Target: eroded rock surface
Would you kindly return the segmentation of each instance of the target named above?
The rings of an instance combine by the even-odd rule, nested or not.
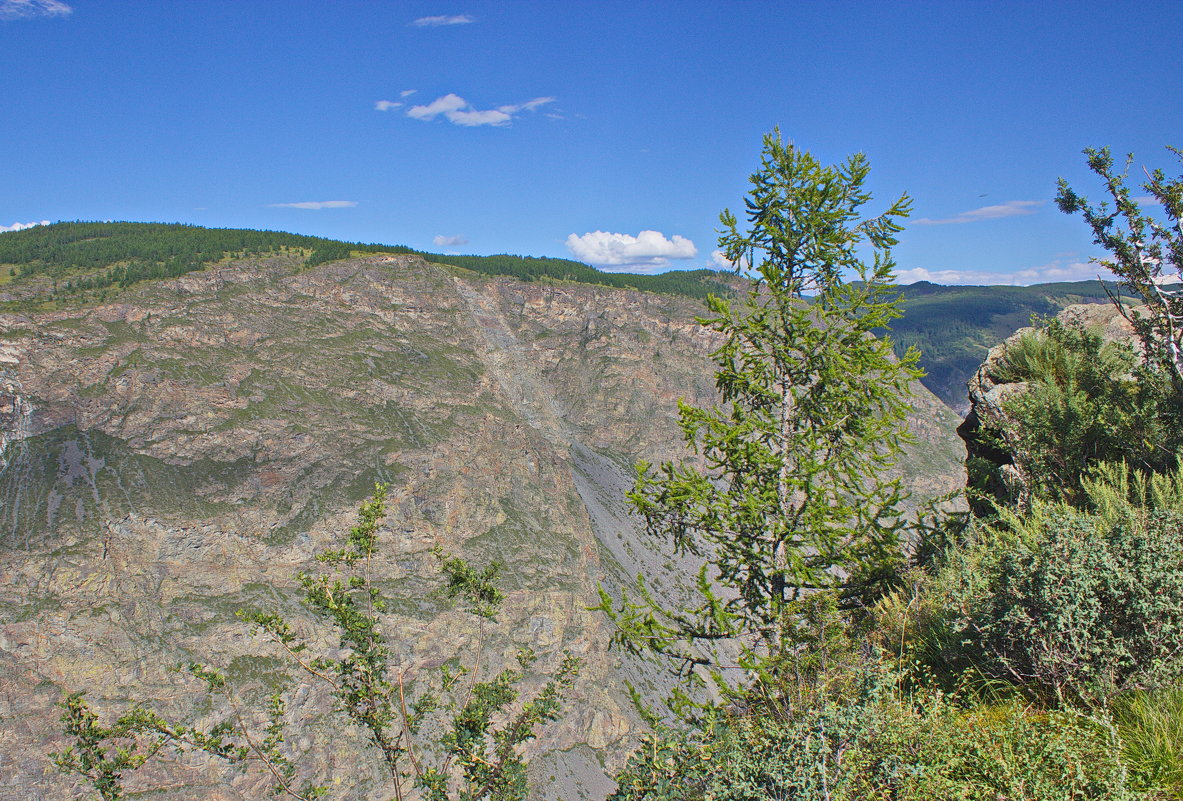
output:
[[[635,461],[683,457],[675,401],[712,401],[711,335],[692,321],[700,308],[685,299],[582,285],[526,283],[443,268],[409,256],[372,256],[306,269],[285,258],[235,263],[132,288],[107,305],[0,317],[0,723],[0,801],[74,798],[79,790],[50,768],[44,754],[63,746],[54,705],[67,692],[85,690],[96,709],[108,714],[146,700],[170,716],[197,721],[210,712],[198,687],[171,669],[192,659],[219,666],[258,693],[285,677],[302,680],[281,658],[252,640],[233,615],[238,608],[282,609],[315,642],[330,644],[297,604],[296,571],[313,568],[311,556],[352,524],[357,504],[378,480],[391,482],[390,507],[377,569],[383,589],[396,600],[392,626],[400,661],[413,670],[474,649],[480,636],[474,621],[437,599],[429,549],[437,543],[480,562],[501,559],[508,596],[504,614],[488,636],[492,666],[529,644],[543,656],[529,681],[536,687],[568,648],[586,660],[566,718],[548,728],[538,746],[549,753],[535,767],[540,793],[601,798],[610,785],[602,772],[617,765],[641,726],[623,690],[624,678],[659,693],[663,678],[608,651],[606,622],[587,610],[601,581],[614,590],[642,569],[674,591],[685,567],[639,534],[620,498]],[[331,765],[343,797],[373,799],[379,768],[353,731],[335,727],[324,691],[307,684],[298,691],[291,714],[302,721],[309,762]],[[922,496],[963,484],[951,413],[920,386],[912,425],[922,439],[902,468]],[[160,764],[132,784],[158,799],[241,799],[262,797],[260,776],[225,773],[218,765],[197,758]]]

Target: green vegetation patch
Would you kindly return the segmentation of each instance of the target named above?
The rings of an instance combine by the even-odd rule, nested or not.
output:
[[[177,515],[189,520],[207,519],[229,508],[226,504],[208,499],[211,490],[240,484],[252,469],[245,460],[229,463],[202,460],[183,467],[132,451],[125,442],[98,431],[81,431],[71,424],[10,445],[5,455],[9,463],[0,473],[0,547],[34,548],[55,532],[66,530],[97,533],[105,520],[121,518],[130,512],[149,512],[155,515]]]
[[[1115,283],[1095,281],[1066,282],[1025,287],[1013,286],[943,286],[923,281],[900,287],[903,316],[891,323],[890,330],[896,353],[901,356],[913,345],[921,351],[920,366],[927,372],[921,382],[952,409],[959,409],[967,404],[966,385],[991,348],[1030,322],[1032,316],[1050,317],[1071,304],[1109,302],[1106,289],[1117,295],[1119,288]]]

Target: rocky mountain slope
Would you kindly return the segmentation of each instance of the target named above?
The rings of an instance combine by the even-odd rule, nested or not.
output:
[[[437,543],[478,561],[503,560],[507,607],[489,641],[497,659],[527,643],[540,652],[536,684],[566,647],[586,660],[566,717],[546,730],[533,771],[545,796],[598,797],[610,787],[604,776],[632,742],[640,725],[622,688],[624,678],[656,693],[663,677],[608,650],[606,623],[588,610],[598,581],[614,590],[643,569],[659,591],[674,593],[685,568],[639,534],[622,501],[634,461],[682,457],[675,401],[705,404],[712,400],[711,335],[693,322],[699,304],[687,298],[581,284],[522,282],[429,263],[416,255],[372,254],[309,268],[292,253],[227,262],[172,279],[139,283],[98,303],[0,314],[0,758],[0,801],[70,798],[72,785],[50,769],[44,753],[62,746],[54,704],[68,691],[85,690],[97,709],[114,711],[145,699],[176,718],[199,719],[210,712],[198,688],[170,668],[191,658],[222,666],[248,686],[264,688],[288,671],[281,659],[261,654],[233,615],[238,608],[281,608],[307,630],[293,575],[352,521],[358,503],[378,480],[391,482],[391,513],[383,530],[382,585],[395,598],[401,664],[414,669],[476,647],[476,627],[438,599],[428,550]],[[964,483],[955,415],[918,384],[912,426],[919,439],[903,469],[919,496],[935,495]],[[308,688],[290,712],[308,725],[298,745],[332,770],[346,797],[369,798],[378,766],[356,757],[357,732],[332,729],[323,692]],[[215,764],[196,759],[161,766],[142,777],[151,799],[241,799],[258,797],[259,777],[225,773]]]

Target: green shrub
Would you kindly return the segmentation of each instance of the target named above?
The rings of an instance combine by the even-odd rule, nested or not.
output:
[[[1109,525],[1095,515],[1061,509],[1033,516],[1023,533],[1033,535],[1000,558],[991,594],[976,612],[975,622],[984,650],[994,658],[994,669],[1001,677],[1012,677],[1060,701],[1078,696],[1103,697],[1130,687],[1154,685],[1174,677],[1183,665],[1177,652],[1183,644],[1183,569],[1179,550],[1183,543],[1183,516],[1155,512],[1140,523]]]
[[[975,667],[984,677],[1011,682],[1027,696],[1055,704],[1071,703],[1097,706],[1124,690],[1163,686],[1183,675],[1183,471],[1151,476],[1106,464],[1082,482],[1083,510],[1064,503],[1035,502],[1027,512],[1006,512],[1000,524],[980,532],[973,542],[949,549],[927,592],[932,594],[923,607],[938,610],[925,619],[917,618],[918,630],[907,639],[939,669]]]
[[[833,697],[812,708],[790,715],[749,712],[692,735],[663,731],[649,737],[617,777],[616,801],[706,801],[754,801],[774,798],[801,801],[883,799],[922,801],[1025,799],[1034,801],[1131,799],[1114,731],[1108,722],[1063,712],[1039,713],[1016,703],[964,709],[952,698],[933,692],[902,698],[894,676],[880,668],[872,668],[861,691],[852,698]]]
[[[1002,405],[1004,425],[986,435],[1011,458],[1024,484],[1024,493],[1054,500],[1078,501],[1081,496],[1080,479],[1093,464],[1105,461],[1126,461],[1143,469],[1159,471],[1173,467],[1179,442],[1169,377],[1140,364],[1133,347],[1104,340],[1100,334],[1053,319],[1008,345],[993,377],[1007,383],[1026,383],[1025,391],[1011,395]]]

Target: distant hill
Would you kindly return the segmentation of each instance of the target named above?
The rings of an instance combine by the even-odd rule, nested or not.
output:
[[[737,285],[734,275],[709,270],[673,271],[657,275],[607,273],[573,260],[509,255],[477,256],[428,253],[397,245],[347,242],[275,231],[211,228],[180,224],[117,222],[67,222],[0,234],[0,308],[16,309],[105,300],[122,289],[144,281],[180,276],[228,259],[251,259],[275,253],[298,259],[308,268],[358,255],[376,253],[421,255],[430,262],[455,266],[486,275],[510,276],[526,281],[555,280],[621,288],[629,288],[702,300],[709,293],[731,295]],[[990,348],[1029,322],[1032,315],[1051,316],[1069,304],[1108,302],[1100,281],[1086,281],[1030,286],[942,286],[924,281],[901,287],[905,315],[891,327],[899,353],[914,344],[922,351],[921,364],[928,373],[923,383],[952,409],[963,410],[967,404],[965,384]]]
[[[922,281],[901,287],[904,316],[893,323],[891,330],[898,354],[914,344],[922,352],[921,365],[926,371],[925,386],[953,409],[963,411],[967,405],[966,383],[983,360],[988,350],[1018,329],[1029,324],[1032,315],[1051,316],[1072,303],[1109,303],[1105,288],[1117,295],[1118,287],[1115,283],[1094,281],[1043,284],[1025,287],[1013,286],[944,286]]]
[[[573,260],[506,255],[460,256],[416,251],[404,246],[369,243],[353,243],[275,231],[211,228],[181,224],[117,222],[65,222],[0,234],[0,286],[9,293],[8,302],[44,302],[106,294],[104,290],[127,287],[140,281],[181,276],[227,258],[243,258],[296,251],[304,254],[306,266],[311,267],[365,253],[415,254],[435,263],[452,265],[488,275],[506,275],[528,281],[551,279],[642,290],[703,299],[710,293],[725,294],[731,291],[725,275],[708,270],[675,271],[655,276],[607,273]]]

